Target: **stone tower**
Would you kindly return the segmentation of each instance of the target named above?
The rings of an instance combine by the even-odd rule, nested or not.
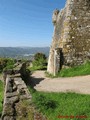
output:
[[[69,67],[82,64],[84,61],[89,60],[90,60],[90,0],[67,0],[65,7],[65,8],[60,11],[59,10],[55,10],[53,14],[52,20],[54,25],[54,31],[53,38],[50,50],[49,58],[48,63],[48,67],[47,71],[50,73],[55,75],[62,67]]]

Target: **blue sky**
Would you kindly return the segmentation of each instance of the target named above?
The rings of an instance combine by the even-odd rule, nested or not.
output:
[[[52,15],[53,10],[57,8],[60,9],[64,7],[65,5],[66,0],[0,0],[0,47],[4,46],[6,47],[25,46],[37,47],[50,46],[52,38],[53,32]]]

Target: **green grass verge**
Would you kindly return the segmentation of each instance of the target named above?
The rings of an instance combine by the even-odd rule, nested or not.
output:
[[[37,109],[39,109],[48,119],[49,120],[60,120],[58,119],[65,120],[90,120],[90,95],[86,95],[73,93],[51,93],[39,92],[35,92],[30,89],[31,92],[33,97],[32,99],[34,103],[37,107]],[[64,116],[62,117],[69,116],[69,118],[65,119],[67,118],[58,118],[58,116]],[[83,119],[81,118],[82,114],[85,118],[86,115],[88,117]],[[74,116],[74,118],[70,118],[70,116]],[[77,119],[76,117],[77,115]]]
[[[55,76],[59,77],[68,77],[79,76],[86,75],[90,75],[90,62],[86,62],[85,64],[71,68],[63,69]]]
[[[2,103],[4,95],[4,90],[3,83],[0,79],[0,116],[1,116],[3,105],[2,107]]]

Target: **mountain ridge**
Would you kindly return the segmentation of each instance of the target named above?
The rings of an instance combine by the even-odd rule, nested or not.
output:
[[[30,54],[32,55],[38,53],[36,52],[41,52],[45,54],[47,57],[49,54],[49,49],[51,48],[47,47],[0,47],[0,57],[14,57],[14,59],[17,55],[19,57],[20,56],[24,57],[25,54],[31,55]]]

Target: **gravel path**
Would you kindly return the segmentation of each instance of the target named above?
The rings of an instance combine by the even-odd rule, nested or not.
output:
[[[44,71],[37,71],[33,73],[32,76],[32,80],[34,84],[34,88],[38,91],[54,92],[75,92],[79,93],[90,94],[90,75],[84,76],[75,77],[61,78],[49,78],[45,77]]]

